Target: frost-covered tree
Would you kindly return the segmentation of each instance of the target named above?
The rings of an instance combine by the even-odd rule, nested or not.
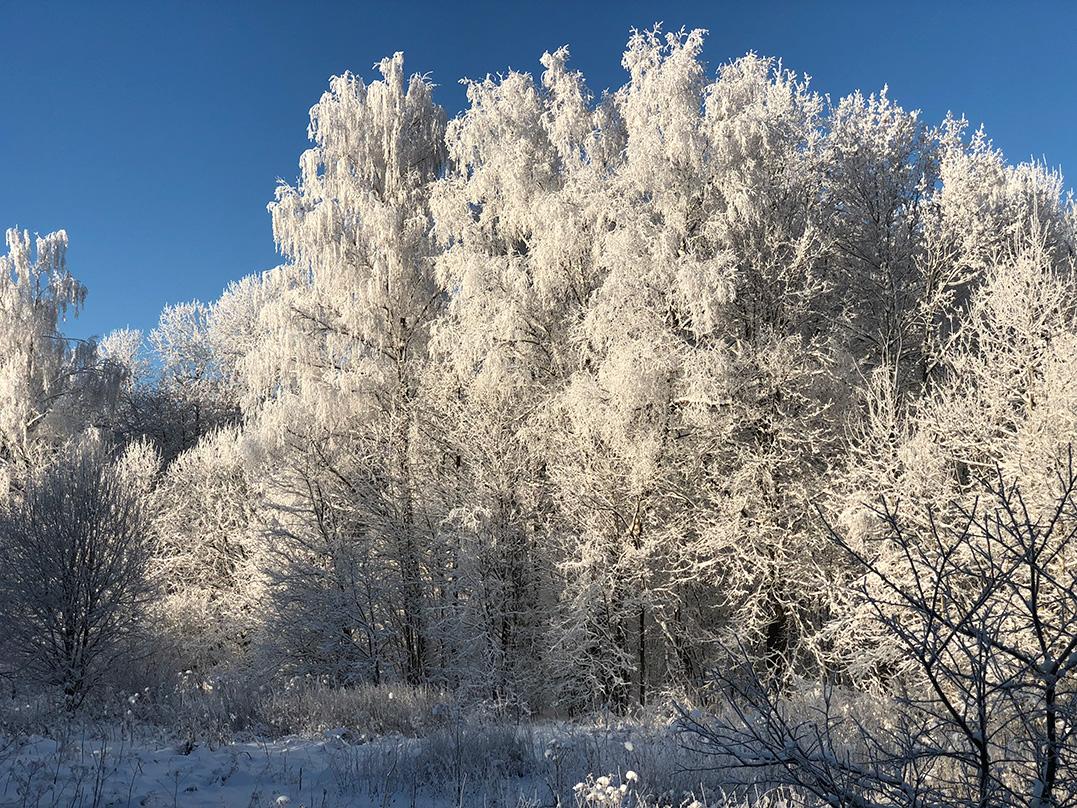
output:
[[[21,496],[5,506],[0,521],[0,620],[6,657],[21,672],[62,690],[68,706],[76,709],[89,691],[113,672],[113,666],[127,664],[144,654],[144,615],[155,593],[149,567],[155,541],[145,495],[148,479],[156,467],[156,457],[146,445],[134,444],[115,460],[93,437],[76,443],[21,480]]]
[[[606,221],[596,246],[597,286],[571,335],[577,368],[554,404],[550,458],[567,534],[576,538],[564,557],[566,607],[559,641],[579,654],[580,674],[623,703],[630,682],[642,701],[652,683],[699,680],[717,631],[731,628],[776,656],[785,655],[803,632],[794,625],[809,618],[811,584],[792,575],[814,549],[802,493],[838,441],[825,413],[844,390],[834,380],[833,333],[826,330],[829,283],[822,193],[821,101],[797,77],[754,55],[726,66],[711,84],[699,59],[703,33],[668,35],[636,33],[624,57],[631,81],[613,97],[626,141],[623,160],[607,169],[602,190]]]
[[[168,399],[176,412],[173,441],[177,452],[192,445],[204,434],[234,419],[238,403],[224,376],[223,361],[211,336],[221,304],[209,305],[194,301],[188,303],[166,306],[157,325],[147,336],[160,374],[154,387]]]
[[[598,245],[599,282],[571,336],[578,363],[552,407],[550,463],[568,542],[561,565],[565,578],[562,617],[555,630],[574,665],[571,675],[611,703],[624,707],[635,684],[634,698],[644,704],[651,676],[648,670],[649,631],[667,596],[670,541],[685,488],[679,461],[694,462],[687,454],[674,450],[681,425],[676,409],[686,361],[695,350],[693,326],[705,332],[710,323],[692,322],[684,304],[685,285],[701,281],[691,292],[701,311],[718,307],[726,300],[726,264],[705,245],[694,251],[690,235],[698,213],[696,191],[703,183],[704,150],[700,116],[705,75],[698,58],[703,32],[683,36],[637,33],[631,39],[623,61],[631,80],[612,98],[626,138],[623,159],[610,168],[602,191],[607,223]]]
[[[11,229],[6,232],[7,253],[0,256],[0,474],[17,476],[41,463],[44,446],[69,434],[65,408],[79,393],[81,377],[93,364],[93,344],[79,342],[73,349],[59,330],[65,314],[78,312],[87,291],[69,272],[66,265],[67,233],[60,231],[32,240],[28,232]],[[0,486],[5,496],[10,480]]]
[[[9,233],[0,286],[0,455],[13,508],[23,483],[73,436],[95,426],[124,444],[156,446],[165,469],[144,475],[159,540],[151,568],[167,583],[153,610],[186,668],[264,670],[343,684],[402,681],[522,706],[634,708],[663,688],[701,688],[734,646],[778,686],[814,674],[885,688],[897,680],[905,653],[850,589],[859,567],[830,540],[819,514],[871,558],[900,562],[871,503],[911,498],[910,536],[951,530],[986,472],[1020,478],[1029,504],[1048,505],[1053,489],[1043,473],[1074,439],[1076,213],[1059,174],[1038,163],[1010,166],[983,133],[952,116],[933,127],[883,92],[831,101],[780,62],[750,53],[711,70],[702,59],[703,31],[632,31],[622,60],[627,82],[596,97],[563,48],[543,54],[538,74],[515,71],[466,82],[467,107],[448,121],[426,76],[406,77],[401,53],[377,63],[377,80],[339,75],[314,107],[296,182],[281,184],[269,209],[283,266],[233,283],[216,302],[169,305],[148,337],[127,329],[73,348],[58,328],[85,292],[63,268],[65,237]]]
[[[117,392],[106,420],[116,434],[125,439],[149,438],[156,444],[167,464],[207,434],[238,419],[242,387],[235,371],[233,351],[226,343],[238,345],[240,340],[215,338],[217,332],[224,330],[218,322],[227,316],[226,308],[230,298],[228,294],[212,305],[195,302],[166,306],[156,327],[145,337],[138,330],[122,329],[106,336],[98,347],[98,356],[119,375]],[[257,312],[246,312],[254,326]]]
[[[569,330],[582,313],[598,277],[595,241],[604,224],[602,178],[621,147],[615,114],[608,103],[595,109],[581,75],[568,69],[567,48],[543,55],[541,82],[522,72],[468,83],[469,109],[450,124],[447,135],[450,170],[434,189],[434,229],[443,247],[436,269],[448,303],[433,329],[432,353],[435,363],[425,378],[431,405],[427,430],[438,452],[427,473],[437,494],[443,539],[439,564],[442,596],[437,606],[446,638],[446,671],[460,683],[502,697],[519,697],[523,684],[540,685],[545,667],[540,651],[548,640],[546,616],[556,595],[554,542],[549,521],[553,508],[544,437],[547,405],[563,384],[573,362]]]
[[[161,597],[154,612],[168,640],[177,647],[181,667],[201,670],[224,669],[251,661],[255,655],[254,642],[264,623],[265,595],[265,543],[259,534],[257,518],[260,496],[239,429],[225,426],[203,436],[197,444],[178,455],[159,480],[154,493],[156,508],[154,523],[158,539],[153,565],[154,576],[161,582]]]
[[[919,267],[925,200],[938,178],[937,136],[921,122],[917,112],[907,112],[891,100],[885,87],[879,94],[866,97],[858,92],[841,100],[831,112],[828,120],[825,198],[832,215],[829,231],[838,256],[836,280],[844,294],[840,314],[846,319],[850,346],[855,358],[873,368],[885,364],[901,374],[921,361],[922,348],[914,338],[913,323],[925,288]]]
[[[284,486],[289,501],[280,505],[292,511],[299,506],[290,499],[313,467],[320,481],[344,485],[350,497],[332,502],[341,519],[355,522],[376,513],[383,529],[377,546],[365,545],[362,531],[344,538],[360,556],[385,553],[399,583],[391,593],[398,667],[409,683],[424,681],[428,660],[425,606],[427,537],[414,476],[417,434],[419,375],[425,359],[429,325],[440,306],[441,292],[434,280],[434,251],[426,200],[443,164],[445,115],[432,99],[432,84],[422,76],[405,79],[402,53],[378,63],[382,78],[369,84],[349,73],[332,79],[328,93],[311,110],[309,135],[314,145],[302,155],[297,186],[281,185],[270,208],[276,241],[288,261],[286,286],[263,313],[270,337],[247,361],[248,371],[276,401],[266,412],[270,430],[281,425],[276,416],[291,422],[282,443],[293,476]],[[312,492],[304,497],[307,516],[317,522],[324,506]]]
[[[758,645],[774,663],[793,653],[818,611],[819,577],[803,573],[820,547],[806,504],[835,447],[836,421],[846,396],[847,362],[831,313],[838,288],[833,277],[834,244],[826,229],[831,215],[824,196],[826,161],[822,99],[803,80],[771,60],[750,55],[726,65],[705,92],[704,129],[707,136],[709,202],[696,241],[711,240],[713,251],[724,256],[731,266],[728,300],[713,323],[707,363],[694,369],[688,407],[701,435],[706,437],[706,464],[698,487],[708,504],[697,529],[699,537],[689,545],[684,576],[692,587],[702,577],[726,592],[723,607],[733,633]]]
[[[879,522],[871,517],[873,505],[881,495],[893,501],[911,501],[921,505],[909,519],[920,519],[919,532],[928,533],[927,507],[938,524],[948,526],[961,515],[952,507],[997,472],[1022,479],[1023,495],[1030,505],[1045,507],[1053,491],[1053,479],[1046,473],[1072,445],[1076,431],[1072,350],[1077,330],[1074,307],[1077,296],[1072,258],[1063,259],[1053,247],[1049,228],[1022,224],[1027,233],[995,251],[981,272],[938,358],[937,380],[928,394],[910,401],[900,395],[888,370],[878,370],[860,392],[861,412],[850,431],[845,469],[831,478],[831,506],[840,525],[855,540],[872,546],[881,541]],[[864,650],[879,643],[886,657],[886,638],[867,638],[854,630],[862,614],[836,607],[836,619],[825,633],[840,641],[836,647],[863,666],[858,672],[868,677],[879,672],[875,658]],[[833,584],[836,600],[844,597],[841,575]]]

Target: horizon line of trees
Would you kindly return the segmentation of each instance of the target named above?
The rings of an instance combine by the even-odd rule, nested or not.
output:
[[[985,136],[954,117],[932,126],[882,93],[830,100],[775,60],[750,54],[708,73],[700,58],[703,31],[667,33],[633,31],[622,59],[628,82],[596,98],[562,49],[543,55],[541,76],[515,71],[467,84],[468,108],[450,121],[424,75],[405,76],[402,53],[380,61],[377,81],[338,75],[312,110],[298,180],[280,185],[269,209],[283,265],[231,284],[216,302],[169,305],[149,336],[125,329],[94,343],[65,341],[60,323],[86,293],[65,267],[63,232],[37,239],[9,230],[0,270],[0,554],[42,537],[24,525],[37,508],[91,514],[62,540],[102,551],[57,557],[56,582],[116,554],[116,535],[138,537],[113,570],[131,585],[106,584],[96,599],[119,614],[148,602],[141,630],[169,669],[307,676],[342,685],[396,681],[449,688],[472,697],[567,710],[644,705],[656,690],[700,688],[734,643],[770,672],[837,677],[867,686],[904,672],[900,648],[857,593],[865,572],[830,540],[829,524],[878,569],[898,568],[901,552],[872,508],[878,499],[912,501],[910,536],[958,525],[990,471],[1019,479],[1030,506],[1051,503],[1053,466],[1077,433],[1077,214],[1060,175],[1035,162],[1010,165]],[[13,561],[0,570],[0,618],[21,628],[1,635],[28,655],[63,606],[41,604]],[[83,626],[103,649],[49,667],[55,683],[94,682],[97,662],[138,645],[132,625],[116,616],[122,632]]]

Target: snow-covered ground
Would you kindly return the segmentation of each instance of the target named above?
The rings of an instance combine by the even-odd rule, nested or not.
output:
[[[261,743],[235,743],[213,748],[203,744],[188,750],[185,744],[135,744],[122,740],[73,739],[63,743],[53,739],[34,737],[20,741],[8,741],[0,765],[0,797],[5,805],[195,806],[328,805],[383,805],[376,789],[360,789],[368,793],[342,795],[341,775],[346,771],[347,745],[338,738],[313,739],[287,738]]]
[[[332,732],[321,739],[290,737],[264,742],[235,743],[219,746],[154,743],[77,739],[64,742],[39,737],[7,742],[0,768],[0,805],[185,806],[196,808],[215,806],[336,806],[457,805],[457,786],[462,784],[465,796],[495,787],[495,783],[454,783],[434,764],[416,767],[423,755],[423,740],[397,738],[354,744]],[[503,781],[490,798],[511,798],[551,796],[541,783]]]
[[[575,805],[578,799],[572,787],[592,771],[596,778],[607,774],[615,787],[625,782],[625,796],[643,792],[650,771],[656,788],[672,768],[671,745],[645,739],[628,729],[517,726],[459,727],[424,738],[393,736],[368,739],[345,730],[329,731],[318,737],[292,737],[214,745],[153,739],[148,733],[67,731],[60,740],[38,736],[0,739],[0,806],[163,806],[199,808],[214,806],[303,806],[307,808],[416,806],[420,808],[463,805],[506,806]],[[690,804],[692,796],[679,788],[668,792],[663,805]]]

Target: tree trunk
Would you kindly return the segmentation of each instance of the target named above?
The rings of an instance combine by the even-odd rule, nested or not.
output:
[[[646,608],[641,603],[638,615],[638,672],[639,678],[638,699],[641,707],[645,707],[647,702],[647,679],[648,675],[647,664],[646,637]]]

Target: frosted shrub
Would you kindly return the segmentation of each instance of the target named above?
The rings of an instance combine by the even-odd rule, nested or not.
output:
[[[125,667],[147,649],[143,612],[156,594],[148,571],[154,543],[149,514],[132,482],[99,444],[89,441],[77,444],[45,468],[23,480],[23,496],[0,514],[0,619],[6,651],[26,676],[62,690],[69,708],[79,707],[88,692],[112,674],[111,667]]]
[[[631,798],[630,788],[638,779],[634,772],[630,771],[625,774],[622,782],[618,783],[613,775],[605,775],[597,777],[589,776],[586,781],[577,784],[574,788],[578,806],[586,806],[596,808],[619,808],[628,804]]]

